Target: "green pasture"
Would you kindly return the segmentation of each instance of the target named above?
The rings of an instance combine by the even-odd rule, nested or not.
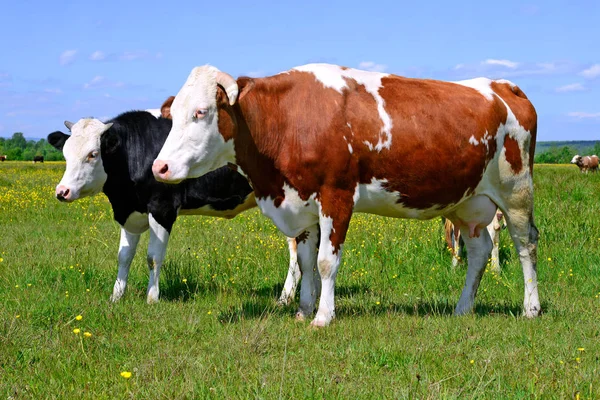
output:
[[[202,217],[181,217],[175,225],[161,277],[161,302],[146,305],[147,270],[145,252],[147,236],[142,240],[131,270],[128,291],[119,303],[108,302],[116,276],[119,228],[103,195],[69,204],[59,203],[52,195],[65,167],[63,163],[0,162],[0,399],[101,399],[260,398],[264,399],[493,398],[511,399],[536,398],[600,398],[600,174],[582,175],[573,165],[535,166],[535,217],[540,232],[538,274],[543,316],[533,320],[522,318],[523,280],[519,262],[506,230],[501,235],[501,274],[485,273],[472,316],[451,316],[464,282],[466,265],[454,269],[442,238],[441,219],[428,221],[396,220],[362,214],[354,215],[337,281],[337,318],[327,329],[311,329],[308,322],[295,322],[297,301],[287,308],[275,305],[287,271],[288,253],[284,236],[255,209],[230,220]]]

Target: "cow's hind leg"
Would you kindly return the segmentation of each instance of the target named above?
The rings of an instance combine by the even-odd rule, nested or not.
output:
[[[149,269],[149,281],[147,293],[147,303],[149,304],[158,302],[159,296],[159,280],[161,267],[166,254],[166,251],[170,234],[168,229],[155,220],[152,214],[149,214],[150,232],[150,237],[148,246],[147,261]]]
[[[114,286],[112,295],[110,299],[112,302],[116,302],[122,297],[125,292],[131,263],[135,255],[136,251],[141,235],[140,233],[135,234],[127,231],[122,226],[121,231],[120,243],[118,255],[118,274]]]
[[[479,237],[469,237],[469,232],[467,227],[461,227],[461,233],[467,249],[467,253],[468,267],[466,281],[459,301],[455,310],[455,315],[462,315],[472,311],[476,294],[489,256],[492,249],[492,242],[487,229],[481,229]]]
[[[541,308],[539,300],[537,278],[537,245],[539,233],[533,221],[533,209],[528,209],[524,210],[520,209],[509,209],[504,212],[508,228],[521,261],[524,277],[524,315],[531,318],[539,315]]]
[[[317,255],[317,245],[319,238],[318,224],[307,229],[296,239],[297,245],[297,249],[298,263],[300,267],[302,278],[300,292],[299,308],[296,314],[296,319],[303,320],[313,313],[315,307],[317,294],[320,289],[320,285],[319,274],[315,272]]]
[[[298,263],[297,244],[296,238],[287,237],[289,252],[289,266],[287,275],[281,295],[278,301],[279,305],[287,305],[291,303],[294,297],[298,283],[301,277],[301,271]]]

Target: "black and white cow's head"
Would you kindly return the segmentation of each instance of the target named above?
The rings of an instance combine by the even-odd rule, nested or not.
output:
[[[70,202],[86,196],[91,196],[101,192],[107,179],[107,175],[104,168],[101,155],[101,143],[103,134],[111,127],[112,123],[105,124],[97,119],[83,118],[74,124],[65,120],[65,126],[72,132],[71,136],[59,131],[51,133],[48,137],[48,142],[53,146],[62,151],[67,163],[65,172],[60,183],[56,188],[56,196],[58,200]]]

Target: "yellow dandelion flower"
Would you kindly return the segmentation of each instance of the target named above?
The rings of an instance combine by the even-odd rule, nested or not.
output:
[[[76,334],[78,334],[82,331],[78,328],[74,328],[76,329],[73,329],[73,333]]]
[[[82,315],[78,315],[74,318],[78,321],[80,321],[84,318],[83,317]]]
[[[552,258],[550,257],[548,257],[548,261],[552,261]]]
[[[209,310],[207,313],[209,315],[213,314],[211,313],[213,312]]]
[[[15,284],[15,288],[19,288],[19,287],[18,283],[16,286]]]
[[[380,302],[378,301],[377,300],[376,305],[380,305]]]
[[[182,281],[183,283],[187,283],[187,279],[185,277]]]
[[[472,359],[470,360],[470,364],[474,364],[475,361]]]
[[[577,363],[581,363],[581,361],[580,357],[576,357],[578,358],[575,358],[575,360]]]
[[[583,347],[579,347],[577,350],[581,352],[582,352],[586,349]]]
[[[93,335],[91,333],[86,331],[85,333],[84,331],[84,336],[89,338],[90,337]]]
[[[20,315],[16,315],[15,318],[18,318],[16,319],[20,318]]]
[[[123,378],[127,379],[131,378],[132,374],[131,372],[127,371],[123,371],[120,374]]]

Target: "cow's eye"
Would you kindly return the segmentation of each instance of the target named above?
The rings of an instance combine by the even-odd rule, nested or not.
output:
[[[88,158],[89,159],[96,159],[98,156],[98,151],[93,151],[89,153]]]
[[[194,118],[197,119],[201,119],[205,117],[207,115],[208,111],[207,109],[201,108],[202,109],[197,109],[195,113],[194,114]]]

